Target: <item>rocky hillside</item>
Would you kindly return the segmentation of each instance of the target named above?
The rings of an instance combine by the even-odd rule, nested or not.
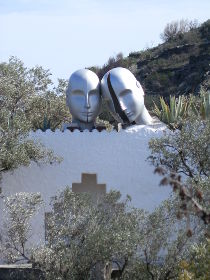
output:
[[[178,34],[173,38],[153,48],[142,51],[130,53],[128,57],[124,58],[121,54],[114,58],[110,58],[108,62],[102,67],[91,67],[99,76],[101,79],[105,72],[114,67],[121,66],[129,68],[141,83],[147,96],[153,96],[154,98],[160,95],[167,97],[170,95],[191,94],[198,94],[202,86],[210,90],[210,19],[200,26],[182,34]]]

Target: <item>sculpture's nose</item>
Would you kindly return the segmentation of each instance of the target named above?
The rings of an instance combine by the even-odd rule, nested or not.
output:
[[[90,108],[89,97],[89,96],[87,93],[85,100],[85,108],[88,109]]]

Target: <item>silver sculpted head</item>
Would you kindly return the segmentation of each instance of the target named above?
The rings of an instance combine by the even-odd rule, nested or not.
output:
[[[93,124],[100,110],[101,104],[100,84],[98,76],[93,72],[87,69],[80,69],[82,70],[75,71],[70,77],[68,86],[66,94],[66,102],[72,115],[74,123],[77,123],[85,128],[85,127],[89,128],[91,124]]]
[[[140,124],[150,124],[152,121],[152,119],[144,105],[144,92],[140,84],[136,79],[134,75],[127,69],[120,67],[118,67],[111,70],[105,74],[101,82],[102,95],[107,103],[109,108],[115,119],[119,121],[124,124],[129,124],[135,121],[135,123]]]

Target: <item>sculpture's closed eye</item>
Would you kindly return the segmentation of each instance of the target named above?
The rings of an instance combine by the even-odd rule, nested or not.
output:
[[[98,95],[98,91],[96,90],[91,90],[89,93],[90,97],[92,95]]]
[[[119,96],[121,97],[132,94],[132,91],[128,89],[125,89],[127,90],[122,90],[124,91],[120,92]]]
[[[83,96],[84,96],[84,92],[80,90],[75,90],[71,92],[72,95]]]

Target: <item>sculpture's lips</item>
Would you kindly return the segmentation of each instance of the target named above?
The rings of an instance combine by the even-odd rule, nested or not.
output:
[[[94,113],[92,112],[83,112],[81,114],[86,116],[90,116]]]

